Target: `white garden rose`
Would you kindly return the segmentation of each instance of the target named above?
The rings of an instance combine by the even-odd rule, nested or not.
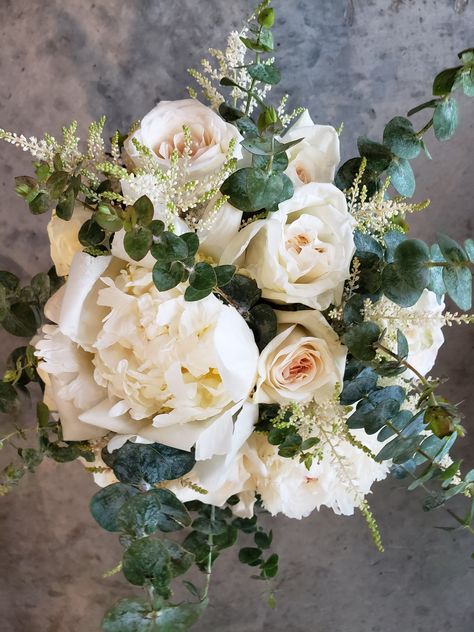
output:
[[[47,228],[48,235],[50,242],[50,248],[51,258],[55,266],[58,276],[67,276],[73,259],[76,253],[82,251],[83,247],[80,243],[78,238],[78,234],[81,227],[87,220],[91,218],[91,212],[84,208],[83,204],[76,204],[72,217],[69,221],[62,220],[54,212],[49,222]]]
[[[215,200],[213,199],[204,210],[196,232],[200,242],[199,253],[205,257],[209,257],[218,262],[226,246],[238,233],[242,217],[242,212],[226,202],[214,211]],[[114,239],[112,245],[112,254],[116,257],[125,261],[136,264],[126,252],[124,246],[125,231],[123,229],[114,234]],[[194,230],[194,227],[190,226],[182,219],[175,216],[172,221],[174,233],[178,235]],[[166,212],[163,205],[154,201],[154,218],[166,222],[167,218]],[[145,257],[137,263],[141,266],[151,270],[157,261],[149,252]],[[133,196],[129,194],[129,198],[134,203],[140,196],[136,191]]]
[[[443,314],[445,307],[444,299],[439,303],[435,292],[425,289],[416,303],[412,307],[402,309],[384,297],[379,301],[369,308],[368,317],[382,329],[386,331],[386,339],[390,347],[395,351],[397,347],[396,338],[398,329],[400,329],[407,339],[409,351],[407,360],[421,375],[427,375],[434,366],[438,352],[444,342],[444,336],[442,330],[444,323]],[[411,371],[407,371],[403,377],[411,378],[415,377]]]
[[[442,316],[445,308],[444,300],[439,303],[435,293],[429,290],[425,289],[416,304],[407,309],[411,314],[415,315],[415,319],[410,320],[407,327],[402,330],[407,339],[409,350],[408,362],[423,375],[428,374],[434,366],[439,350],[444,342],[444,336],[442,330],[444,323]]]
[[[290,148],[287,152],[289,163],[286,172],[296,187],[313,182],[330,182],[334,180],[335,170],[340,160],[339,138],[335,129],[331,126],[314,124],[307,110],[305,110],[288,131],[281,139],[284,143],[301,139],[299,143]]]
[[[196,445],[196,459],[206,459],[215,454],[228,454],[232,439],[233,420],[255,385],[258,351],[251,330],[235,309],[224,304],[212,295],[198,302],[185,302],[182,286],[166,292],[158,292],[153,284],[149,270],[106,256],[94,258],[80,252],[74,260],[66,286],[59,296],[53,297],[48,313],[57,324],[44,327],[43,337],[36,345],[40,370],[48,382],[47,397],[60,415],[65,440],[81,440],[104,435],[109,431],[143,441],[155,441],[186,450]]]
[[[276,311],[278,324],[277,335],[263,350],[259,358],[257,387],[253,400],[259,403],[274,403],[287,404],[292,401],[303,403],[311,400],[322,401],[332,397],[338,384],[342,386],[347,352],[346,347],[340,343],[338,337],[321,314],[313,309],[300,311]]]
[[[127,138],[124,145],[125,152],[134,165],[138,167],[143,166],[140,154],[133,142],[134,139],[151,150],[157,161],[157,165],[165,170],[169,168],[172,154],[176,149],[181,156],[185,148],[183,126],[188,126],[193,140],[188,172],[191,179],[203,178],[216,172],[223,166],[232,140],[236,141],[234,157],[241,158],[240,142],[241,136],[236,127],[226,122],[213,110],[193,98],[175,101],[161,101],[142,119],[140,127]]]
[[[248,442],[247,465],[252,472],[256,491],[260,496],[264,507],[273,515],[281,513],[290,518],[302,519],[322,506],[330,507],[336,514],[352,515],[370,489],[374,482],[384,479],[388,475],[389,467],[387,463],[378,463],[359,448],[354,446],[346,439],[333,436],[330,442],[323,443],[323,456],[321,460],[315,460],[309,470],[296,459],[282,457],[278,455],[278,448],[269,444],[266,436],[255,433]],[[380,450],[376,435],[368,435],[362,430],[350,431],[356,439],[376,453]]]
[[[340,304],[344,283],[349,274],[351,260],[355,249],[353,237],[353,220],[348,211],[344,194],[333,185],[311,183],[297,188],[293,197],[279,205],[278,211],[270,215],[267,219],[255,221],[242,229],[226,248],[221,258],[221,263],[234,263],[247,270],[261,288],[263,296],[278,303],[299,303],[323,311],[331,304]]]

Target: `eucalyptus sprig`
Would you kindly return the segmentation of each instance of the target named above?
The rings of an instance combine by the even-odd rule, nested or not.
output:
[[[253,37],[240,37],[247,49],[255,53],[255,62],[244,67],[251,79],[250,86],[246,88],[228,77],[221,78],[221,85],[236,88],[247,95],[246,103],[244,109],[240,110],[231,105],[224,103],[220,105],[219,112],[225,120],[234,124],[245,137],[241,144],[252,156],[252,165],[238,170],[229,176],[221,188],[221,192],[228,197],[230,203],[246,213],[272,212],[276,210],[280,203],[292,197],[294,188],[290,179],[284,172],[288,165],[287,149],[301,141],[282,142],[276,137],[283,131],[283,125],[275,107],[266,104],[255,89],[259,82],[273,86],[280,82],[280,73],[273,61],[262,61],[262,55],[274,52],[274,42],[271,30],[275,19],[274,9],[267,6],[257,14],[257,23],[249,28]],[[253,101],[258,104],[257,117],[251,118],[250,112]]]
[[[415,177],[410,161],[416,158],[422,150],[431,158],[423,137],[429,129],[433,128],[435,136],[440,142],[452,137],[458,125],[458,108],[456,98],[452,95],[456,89],[462,88],[466,96],[474,97],[474,49],[468,49],[458,54],[463,64],[443,71],[435,77],[433,84],[433,98],[411,109],[406,116],[410,117],[425,109],[434,109],[433,115],[417,132],[409,118],[398,116],[390,120],[384,128],[382,143],[373,141],[363,136],[358,138],[358,149],[361,157],[351,159],[341,166],[336,177],[336,185],[343,190],[349,189],[356,176],[364,156],[367,160],[367,169],[364,175],[363,182],[372,193],[380,184],[380,179],[385,172],[390,178],[391,184],[400,195],[411,197],[415,191]]]

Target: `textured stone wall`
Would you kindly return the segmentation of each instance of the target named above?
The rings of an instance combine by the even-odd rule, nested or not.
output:
[[[353,632],[471,632],[474,628],[472,540],[462,533],[446,533],[434,527],[450,523],[447,515],[422,513],[419,494],[405,492],[404,485],[390,479],[376,487],[370,500],[382,531],[386,554],[377,554],[361,517],[338,518],[326,510],[302,522],[277,518],[273,523],[276,547],[281,555],[281,572],[276,582],[277,609],[268,610],[260,583],[250,584],[248,568],[240,568],[231,554],[224,555],[216,567],[211,606],[196,631],[255,632],[312,631]],[[29,134],[58,133],[60,126],[76,118],[83,127],[105,112],[111,129],[124,127],[147,112],[157,100],[185,97],[186,67],[197,64],[208,46],[220,46],[228,31],[239,26],[252,5],[248,0],[134,0],[0,0],[0,127]],[[380,137],[385,122],[430,96],[430,81],[437,71],[456,63],[456,52],[474,44],[474,2],[457,0],[277,0],[279,59],[292,104],[306,104],[317,122],[345,125],[342,139],[344,156],[353,155],[357,134]],[[88,513],[88,502],[95,485],[76,463],[60,467],[48,462],[8,497],[0,499],[0,629],[4,632],[97,632],[103,609],[129,591],[120,575],[104,580],[100,574],[116,565],[120,554],[119,543],[96,527]],[[430,239],[438,228],[458,238],[473,234],[472,198],[474,121],[472,100],[461,103],[461,127],[454,140],[442,145],[430,139],[433,161],[421,157],[416,161],[417,199],[432,198],[431,208],[413,221],[413,234]],[[13,176],[29,173],[29,157],[6,145],[0,145],[0,268],[8,268],[26,278],[49,265],[44,228],[47,218],[32,218],[13,191]],[[451,378],[445,392],[455,401],[465,399],[466,426],[472,433],[473,330],[459,328],[446,331],[447,345],[441,353],[437,373]],[[474,461],[473,439],[466,439],[460,452]],[[2,357],[13,344],[6,336],[1,337]],[[1,420],[2,435],[8,420]]]

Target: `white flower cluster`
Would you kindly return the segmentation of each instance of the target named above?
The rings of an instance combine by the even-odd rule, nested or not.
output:
[[[238,267],[239,273],[255,279],[264,297],[276,304],[277,334],[260,353],[252,332],[240,312],[211,295],[197,303],[184,301],[185,284],[161,293],[153,283],[151,269],[156,260],[149,254],[141,262],[132,262],[123,248],[123,230],[115,235],[111,255],[94,257],[82,252],[76,233],[84,220],[83,209],[78,207],[69,223],[53,217],[49,227],[52,256],[59,274],[68,276],[66,283],[50,300],[45,312],[53,324],[45,326],[36,346],[40,372],[46,385],[45,402],[59,415],[65,440],[98,440],[112,451],[127,441],[158,442],[183,450],[195,449],[196,465],[185,481],[175,481],[170,486],[184,500],[198,498],[220,506],[234,493],[241,498],[234,510],[241,515],[251,515],[257,494],[270,512],[300,518],[323,505],[346,515],[361,505],[373,482],[386,476],[388,466],[374,461],[378,441],[361,430],[349,433],[345,422],[350,411],[336,403],[344,375],[347,351],[321,312],[340,303],[354,253],[353,222],[344,196],[332,183],[339,156],[339,139],[333,127],[315,125],[305,111],[281,141],[302,140],[289,150],[288,176],[294,184],[294,194],[269,217],[242,226],[242,213],[226,201],[197,205],[179,202],[170,207],[170,187],[205,192],[228,169],[248,164],[249,159],[239,146],[240,134],[211,110],[194,100],[159,103],[125,142],[126,161],[135,174],[121,168],[123,197],[129,204],[145,193],[153,201],[155,217],[172,224],[177,235],[196,228],[200,241],[200,256]],[[254,431],[262,403],[301,407],[301,435],[319,440],[311,466],[295,458],[284,458],[268,441],[266,434]],[[419,358],[439,345],[440,337],[430,328],[433,339],[421,335],[415,322],[412,336]],[[113,478],[99,457],[92,468],[100,484],[109,483]],[[387,310],[377,316],[382,326],[393,317]],[[420,308],[424,312],[433,309],[428,295]],[[101,153],[100,143],[94,142],[89,151]],[[185,169],[173,171],[180,160]]]

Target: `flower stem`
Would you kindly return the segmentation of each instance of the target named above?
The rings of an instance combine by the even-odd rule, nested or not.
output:
[[[206,582],[202,598],[202,602],[207,598],[209,590],[211,580],[212,570],[212,566],[213,558],[212,560],[213,548],[213,535],[211,532],[208,536],[208,542],[209,550],[207,562],[206,573]],[[213,505],[211,508],[211,526],[215,520],[215,508]]]

